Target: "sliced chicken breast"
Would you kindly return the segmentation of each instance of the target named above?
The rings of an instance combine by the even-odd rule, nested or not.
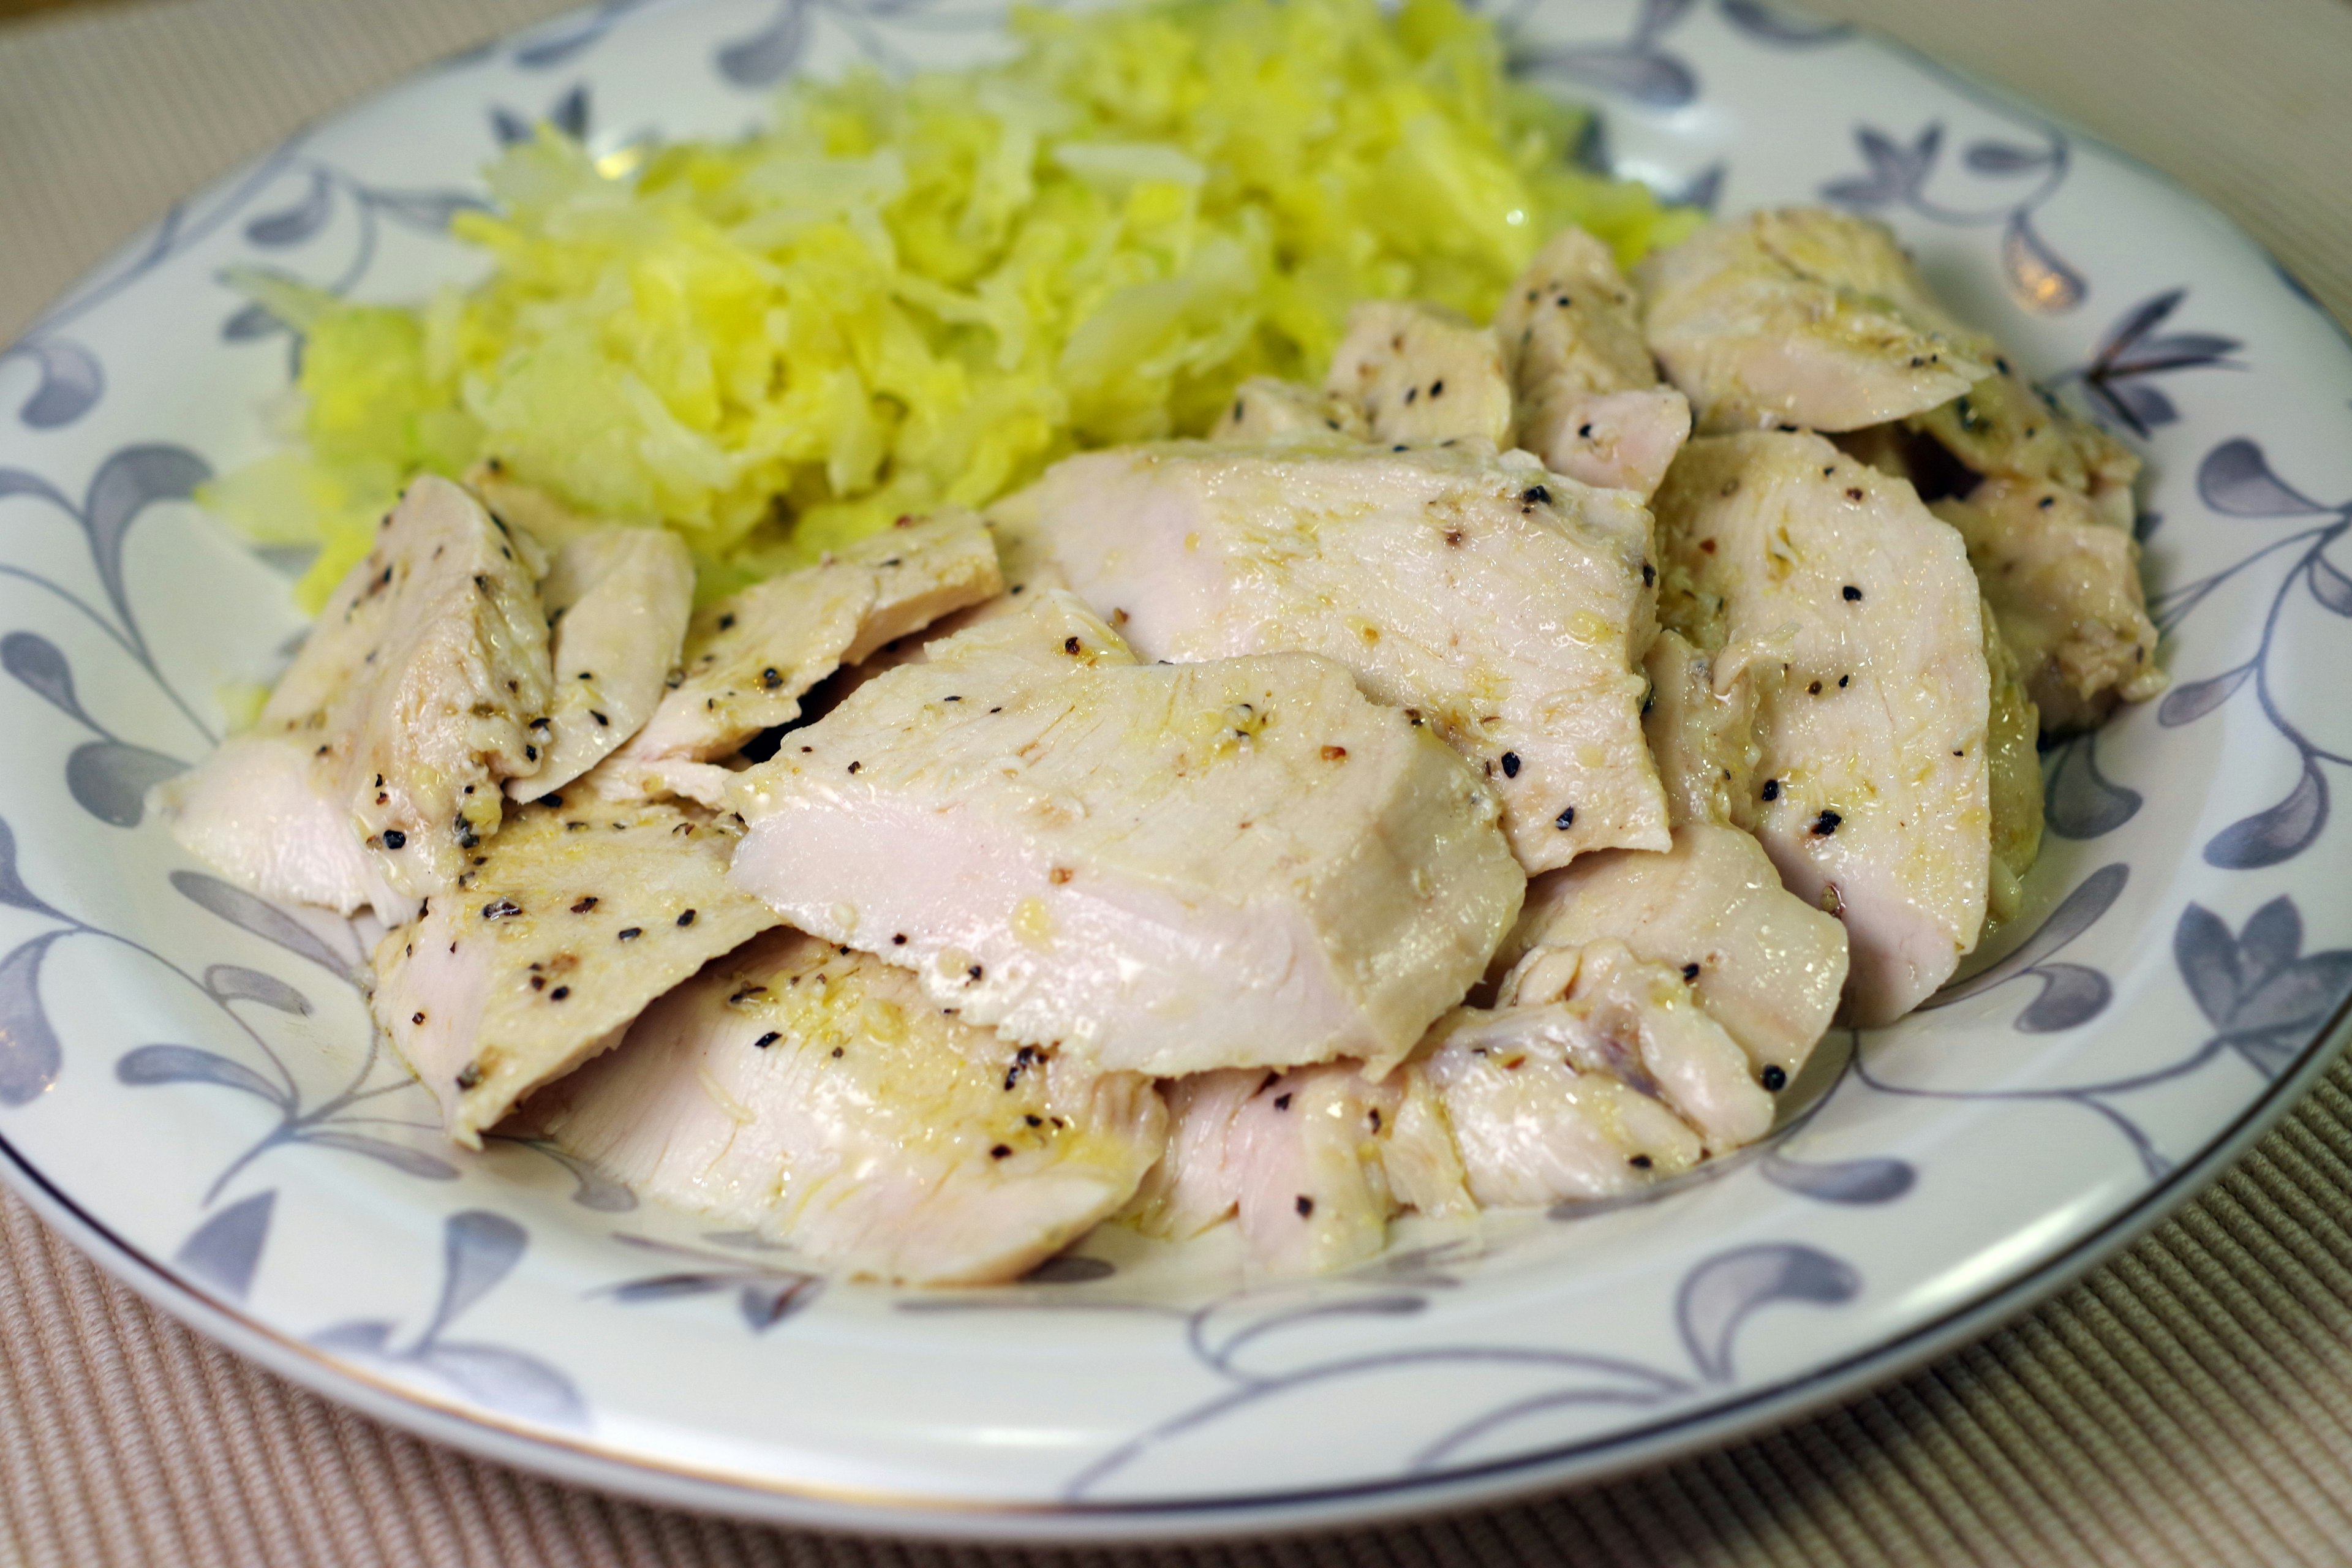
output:
[[[1211,441],[1252,446],[1296,441],[1342,442],[1370,440],[1371,433],[1360,406],[1350,396],[1262,375],[1245,380],[1207,436]]]
[[[1649,256],[1636,270],[1648,342],[1672,382],[1689,397],[1700,430],[1714,433],[1777,426],[1845,432],[1924,412],[1948,402],[1995,372],[1989,342],[1953,321],[1937,303],[1889,230],[1875,222],[1820,208],[1790,208],[1717,223],[1676,247]]]
[[[682,541],[664,529],[607,527],[583,533],[558,550],[540,592],[549,619],[554,692],[547,715],[551,731],[539,773],[509,783],[509,794],[525,799],[562,788],[618,748],[646,724],[677,671],[694,591],[694,566]]]
[[[1451,441],[1482,442],[1489,451],[1508,447],[1513,423],[1510,383],[1494,331],[1434,306],[1402,301],[1376,301],[1357,306],[1350,313],[1348,330],[1334,354],[1325,391],[1356,407],[1374,440],[1386,444],[1435,445]]]
[[[1676,828],[1694,824],[1728,824],[1744,816],[1754,787],[1761,748],[1756,737],[1756,717],[1760,698],[1784,677],[1785,660],[1746,645],[1708,657],[1676,631],[1661,630],[1643,661],[1651,690],[1643,710],[1643,726],[1668,803],[1669,819]]]
[[[432,900],[420,921],[384,936],[374,955],[373,1012],[396,1050],[439,1104],[448,1136],[469,1149],[523,1097],[612,1046],[649,1002],[778,920],[764,903],[733,888],[726,874],[737,834],[730,822],[699,822],[666,805],[614,806],[585,798],[526,807],[473,857],[457,889]]]
[[[322,907],[348,916],[370,908],[389,925],[413,920],[417,900],[389,887],[379,861],[364,847],[347,810],[322,787],[312,748],[288,735],[250,733],[231,737],[199,767],[159,782],[150,794],[152,805],[182,846],[240,886],[276,900]]]
[[[2139,459],[2104,429],[2072,414],[2019,374],[2005,357],[1995,355],[1996,373],[1955,399],[1906,421],[1910,430],[1928,436],[1972,473],[2020,482],[2022,489],[2037,482],[2067,489],[2088,502],[2095,519],[2127,533],[2137,517],[2133,488],[2141,467]]]
[[[1850,941],[1847,1016],[1864,1026],[1888,1023],[1925,999],[1976,944],[1985,919],[1990,843],[1987,743],[1990,684],[1977,584],[1958,534],[1926,510],[1907,483],[1881,474],[1812,435],[1764,433],[1693,440],[1656,497],[1664,573],[1660,616],[1713,658],[1754,647],[1782,653],[1786,674],[1759,703],[1759,784],[1736,820],[1757,835],[1791,892],[1842,917]]]
[[[1181,1079],[1166,1087],[1171,1121],[1168,1152],[1144,1182],[1134,1210],[1137,1226],[1149,1235],[1183,1240],[1236,1215],[1252,1264],[1273,1275],[1298,1276],[1328,1271],[1377,1253],[1385,1243],[1389,1218],[1402,1208],[1453,1217],[1475,1213],[1441,1109],[1416,1075],[1401,1072],[1375,1084],[1351,1063],[1339,1062],[1276,1073],[1234,1068]]]
[[[2106,522],[2082,492],[2047,480],[1992,478],[1977,486],[1966,499],[1937,501],[1933,511],[1958,531],[2045,731],[2059,734],[2095,727],[2121,702],[2143,701],[2163,690],[2168,679],[2156,662],[2158,635],[2147,615],[2139,571],[2140,550],[2131,532]]]
[[[290,763],[250,746],[222,752],[163,797],[176,834],[193,852],[229,855],[215,867],[259,894],[351,911],[370,903],[387,922],[407,919],[415,900],[453,889],[469,848],[498,829],[503,781],[535,774],[543,764],[551,682],[546,622],[534,584],[546,562],[534,540],[498,521],[464,489],[428,475],[415,480],[381,526],[374,549],[340,584],[260,714],[251,738],[296,747],[310,755],[310,789],[341,819],[374,869],[361,876],[359,860],[318,840],[328,816],[296,802]],[[247,773],[257,766],[268,775],[268,811],[242,823],[235,784],[209,769]],[[272,825],[303,835],[303,843],[273,847],[266,842]]]
[[[591,783],[599,793],[618,800],[675,792],[713,805],[724,782],[692,765],[728,756],[762,731],[797,719],[802,699],[819,680],[944,615],[996,595],[1003,586],[991,535],[977,515],[951,510],[859,541],[814,565],[754,584],[696,615],[686,637],[684,679],[663,699],[645,728],[601,765]]]
[[[1765,1088],[1774,1091],[1794,1079],[1833,1019],[1847,973],[1847,933],[1837,920],[1785,890],[1770,859],[1751,835],[1731,826],[1694,824],[1676,828],[1674,847],[1665,853],[1608,850],[1533,881],[1519,921],[1496,954],[1489,973],[1508,972],[1530,952],[1546,948],[1579,949],[1612,938],[1637,958],[1679,973],[1701,1008],[1740,1047]]]
[[[1477,765],[1501,798],[1511,847],[1530,872],[1559,866],[1590,848],[1667,846],[1665,801],[1641,731],[1639,661],[1653,632],[1650,517],[1636,497],[1559,479],[1517,454],[1500,459],[1443,450],[1240,451],[1195,443],[1091,453],[1065,461],[996,512],[1007,537],[1024,534],[1145,658],[1189,661],[1287,650],[1318,653],[1346,664],[1370,697],[1404,709]]]
[[[1364,699],[1340,665],[1299,653],[1147,667],[1071,595],[1048,592],[1024,613],[974,627],[866,685],[740,780],[736,805],[751,823],[733,876],[799,927],[914,968],[932,997],[1026,1044],[1058,1045],[1100,1067],[1175,1075],[1232,1066],[1287,1066],[1351,1055],[1384,1072],[1478,973],[1517,913],[1524,882],[1499,833],[1495,796],[1423,728]]]
[[[1639,321],[1639,303],[1606,246],[1583,230],[1570,228],[1549,241],[1504,297],[1494,325],[1516,394],[1514,444],[1533,453],[1551,469],[1591,485],[1632,490],[1647,499],[1692,428],[1689,404],[1681,393],[1661,384]]]
[[[1097,1073],[1060,1055],[1013,1044],[940,1010],[908,972],[791,931],[772,931],[719,961],[646,1010],[619,1047],[553,1089],[541,1123],[561,1144],[638,1191],[784,1244],[842,1273],[919,1285],[974,1285],[1009,1281],[1055,1254],[1127,1202],[1163,1149],[1166,1112],[1150,1079],[1128,1072]]]

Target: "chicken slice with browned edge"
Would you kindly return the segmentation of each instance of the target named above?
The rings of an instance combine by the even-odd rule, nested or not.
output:
[[[952,510],[924,520],[902,519],[898,525],[831,553],[817,563],[752,585],[695,615],[686,638],[684,679],[664,698],[645,727],[599,767],[590,783],[613,799],[676,793],[715,805],[726,787],[719,770],[696,766],[728,756],[761,731],[799,717],[802,699],[819,680],[950,612],[985,600],[1003,588],[993,543],[983,522],[971,513]]]
[[[646,723],[677,669],[694,590],[693,564],[682,540],[664,529],[613,527],[586,531],[558,550],[540,592],[551,626],[551,660],[554,683],[541,770],[528,779],[509,781],[509,795],[529,799],[564,787],[619,747]]]
[[[1908,484],[1880,473],[1812,435],[1761,433],[1693,440],[1655,498],[1664,569],[1660,616],[1713,658],[1747,647],[1770,648],[1786,672],[1758,702],[1758,784],[1735,819],[1758,836],[1790,890],[1843,919],[1850,942],[1846,1016],[1863,1026],[1888,1023],[1925,1000],[1976,944],[1985,920],[1990,844],[1987,745],[1990,683],[1977,583],[1958,534],[1926,510]]]
[[[1352,404],[1377,442],[1433,445],[1468,440],[1494,451],[1508,446],[1513,422],[1510,383],[1494,331],[1437,307],[1404,301],[1379,301],[1359,305],[1350,312],[1347,332],[1336,350],[1325,385],[1326,393]]]
[[[1581,229],[1570,228],[1549,241],[1507,292],[1496,313],[1494,329],[1507,363],[1516,399],[1515,444],[1534,454],[1551,469],[1591,485],[1651,495],[1691,429],[1690,405],[1681,393],[1661,384],[1638,319],[1638,301],[1606,246]]]
[[[791,1246],[820,1264],[849,1274],[922,1285],[978,1285],[1011,1280],[1064,1247],[1126,1202],[1163,1149],[1166,1113],[1150,1080],[1136,1073],[1101,1072],[971,1026],[931,1003],[913,976],[863,952],[846,952],[793,931],[775,931],[722,959],[646,1010],[618,1047],[550,1090],[541,1125],[564,1147],[640,1192]]]
[[[1175,1075],[1232,1066],[1286,1066],[1350,1055],[1385,1071],[1478,974],[1517,913],[1525,883],[1498,830],[1494,795],[1426,730],[1364,698],[1340,665],[1303,653],[1146,667],[1072,595],[1047,592],[1024,614],[977,626],[864,686],[824,718],[793,733],[772,761],[742,773],[734,802],[751,823],[732,874],[798,927],[916,969],[932,997],[1028,1045],[1056,1045],[1100,1067]]]
[[[1580,948],[1609,938],[1622,942],[1634,957],[1679,972],[1703,1010],[1741,1047],[1767,1089],[1777,1089],[1795,1078],[1833,1018],[1847,973],[1847,939],[1839,921],[1785,890],[1770,860],[1751,835],[1735,827],[1695,823],[1678,827],[1669,852],[1612,851],[1593,855],[1532,882],[1521,918],[1489,969],[1507,971],[1530,952],[1546,948]]]
[[[1847,431],[1897,419],[1946,404],[1993,373],[1990,345],[1945,314],[1889,230],[1874,221],[1817,208],[1791,208],[1718,222],[1674,247],[1652,254],[1636,268],[1648,342],[1671,380],[1689,397],[1701,431],[1716,433],[1775,426]]]
[[[1477,765],[1500,797],[1511,847],[1531,873],[1559,865],[1588,849],[1668,845],[1665,803],[1641,728],[1641,658],[1653,629],[1650,516],[1635,496],[1554,477],[1520,454],[1496,458],[1436,449],[1241,450],[1193,443],[1105,451],[1067,459],[996,510],[1007,536],[1024,535],[1146,659],[1198,660],[1290,649],[1321,654],[1346,665],[1373,699],[1404,709]]]
[[[1272,1274],[1302,1275],[1326,1271],[1376,1253],[1385,1242],[1389,1218],[1402,1208],[1453,1218],[1475,1213],[1442,1111],[1433,1092],[1411,1071],[1372,1082],[1352,1063],[1337,1062],[1281,1072],[1234,1068],[1177,1079],[1164,1088],[1171,1117],[1167,1153],[1144,1181],[1132,1213],[1138,1228],[1149,1235],[1181,1241],[1236,1215],[1251,1262]]]
[[[159,804],[178,839],[231,879],[264,896],[320,904],[348,914],[367,904],[389,923],[409,919],[415,900],[453,888],[469,850],[499,827],[504,781],[536,773],[542,765],[551,685],[546,622],[535,585],[545,558],[529,535],[499,522],[465,489],[435,476],[417,479],[382,523],[373,550],[337,587],[249,734],[159,793]],[[307,759],[308,790],[325,808],[306,802],[292,762],[261,748],[292,747]],[[249,795],[224,775],[230,772],[268,781]],[[343,835],[363,853],[355,859],[339,839]]]
[[[1909,430],[1931,438],[1970,473],[2014,481],[2021,490],[2042,485],[2062,487],[2085,501],[2097,521],[2128,532],[2137,517],[2133,489],[2141,467],[2140,460],[2105,430],[2072,414],[2020,374],[2005,357],[1995,355],[1995,373],[1956,399],[1906,420]]]
[[[469,1148],[523,1097],[610,1047],[650,1001],[693,974],[702,963],[778,922],[767,905],[734,888],[726,874],[736,835],[731,822],[699,822],[666,805],[613,806],[585,798],[527,807],[474,855],[458,888],[433,899],[420,921],[384,936],[375,953],[374,1014],[397,1052],[438,1102],[448,1136]]]
[[[1297,441],[1335,443],[1369,440],[1371,434],[1360,406],[1350,398],[1325,390],[1260,375],[1244,381],[1208,434],[1208,439],[1223,443],[1258,445]]]

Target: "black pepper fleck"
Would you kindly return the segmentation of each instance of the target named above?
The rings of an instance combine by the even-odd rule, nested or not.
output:
[[[550,993],[550,999],[553,1001],[560,1001],[565,999],[570,994],[570,987],[562,985],[559,985]]]
[[[1646,1170],[1652,1168],[1653,1163],[1651,1157],[1645,1154],[1636,1154],[1630,1157],[1628,1163],[1633,1168]]]
[[[616,932],[616,940],[625,942],[635,940],[642,934],[642,927],[634,927],[625,928]]]
[[[1010,1146],[1001,1143],[992,1147],[990,1152],[992,1159],[1001,1160],[1012,1156],[1013,1151]]]
[[[1273,1103],[1277,1111],[1286,1111],[1292,1101],[1293,1096],[1289,1091],[1275,1098]]]
[[[1842,816],[1836,811],[1823,810],[1819,816],[1811,826],[1811,832],[1817,837],[1826,837],[1833,834],[1842,822]]]
[[[1573,826],[1575,816],[1575,807],[1570,806],[1563,809],[1555,818],[1555,826],[1561,830],[1568,830]]]
[[[691,908],[681,913],[676,920],[676,926],[682,928],[691,926],[695,921],[697,915],[697,911]]]
[[[1768,802],[1777,799],[1780,792],[1780,784],[1777,779],[1767,779],[1761,788],[1761,798]]]
[[[1768,1091],[1778,1092],[1786,1087],[1788,1079],[1785,1070],[1776,1064],[1765,1066],[1760,1076],[1761,1084]]]
[[[1683,966],[1682,975],[1685,982],[1694,982],[1700,976],[1701,967],[1697,963],[1687,963]]]
[[[1296,1211],[1302,1218],[1310,1216],[1314,1210],[1314,1203],[1310,1196],[1300,1194],[1296,1197],[1295,1204]]]
[[[501,898],[483,906],[481,911],[482,919],[494,920],[519,916],[524,912],[521,907],[510,899]]]
[[[1520,770],[1521,763],[1516,752],[1505,752],[1500,760],[1502,770],[1507,778],[1516,778]]]
[[[382,843],[387,850],[399,850],[404,847],[406,839],[404,833],[397,829],[385,829],[382,835]]]
[[[1857,585],[1846,584],[1842,588],[1842,595],[1846,602],[1852,603],[1860,602],[1864,596],[1863,591]]]
[[[769,1047],[781,1037],[780,1032],[772,1030],[764,1033],[753,1041],[754,1048],[764,1049]]]

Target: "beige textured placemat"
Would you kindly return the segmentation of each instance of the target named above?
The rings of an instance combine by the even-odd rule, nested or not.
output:
[[[1153,1559],[1172,1565],[1772,1564],[1929,1563],[2161,1564],[2352,1563],[2352,1064],[2342,1065],[2231,1175],[2122,1259],[2008,1330],[1873,1396],[1771,1436],[1606,1486],[1439,1522],[1250,1545],[1119,1554],[953,1551],[788,1533],[652,1510],[474,1461],[314,1398],[179,1327],[110,1281],[9,1197],[0,1210],[0,1559],[28,1563],[245,1564],[966,1564]],[[101,253],[178,195],[314,115],[404,70],[561,7],[551,0],[132,0],[0,27],[0,342]],[[2341,318],[2352,319],[2352,4],[2335,0],[1815,0],[2021,90],[2184,179],[2268,242]]]

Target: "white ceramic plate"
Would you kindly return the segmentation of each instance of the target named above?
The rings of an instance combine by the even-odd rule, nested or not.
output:
[[[500,1458],[671,1502],[824,1524],[978,1534],[1171,1534],[1368,1518],[1583,1479],[1787,1416],[1981,1330],[2144,1226],[2283,1107],[2313,1071],[2352,975],[2352,886],[2330,796],[2352,761],[2352,708],[2328,693],[2351,644],[2352,353],[2254,247],[2179,191],[2059,128],[1870,40],[1739,0],[1533,0],[1510,20],[1527,70],[1600,107],[1615,167],[1723,209],[1826,198],[1895,223],[1950,300],[2148,457],[2144,532],[2175,685],[2168,698],[2049,756],[2051,837],[2032,885],[2036,907],[1977,975],[1860,1054],[1811,1117],[1771,1149],[1642,1205],[1495,1218],[1479,1236],[1405,1227],[1391,1255],[1339,1279],[1245,1289],[1228,1243],[1174,1249],[1104,1237],[1015,1289],[929,1296],[821,1282],[780,1254],[648,1209],[546,1148],[508,1141],[467,1158],[433,1134],[425,1095],[370,1044],[352,932],[235,893],[139,818],[142,786],[203,752],[220,726],[215,686],[257,671],[298,627],[280,572],[226,540],[185,499],[198,479],[261,453],[290,343],[218,280],[226,266],[270,266],[362,299],[407,300],[472,265],[439,231],[501,139],[546,115],[593,143],[742,130],[782,75],[853,59],[952,64],[1003,47],[991,0],[617,0],[425,74],[315,129],[167,216],[0,357],[0,1133],[8,1179],[110,1268],[167,1307],[285,1373],[394,1421]]]

